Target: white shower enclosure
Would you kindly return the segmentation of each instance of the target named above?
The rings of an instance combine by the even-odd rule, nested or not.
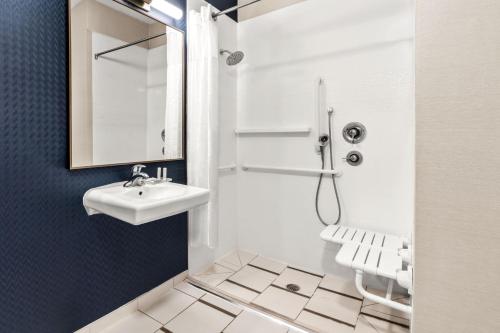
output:
[[[342,175],[337,178],[343,213],[341,224],[349,226],[410,237],[413,229],[414,155],[414,116],[413,1],[373,1],[307,0],[237,23],[224,16],[218,17],[219,47],[245,52],[245,59],[237,66],[226,66],[223,57],[219,61],[219,152],[219,165],[254,165],[296,168],[319,169],[322,163],[315,147],[318,106],[326,117],[327,107],[334,107],[333,134],[335,165]],[[240,168],[234,172],[222,172],[219,178],[219,246],[211,251],[192,250],[190,254],[191,271],[199,271],[218,258],[238,248],[275,259],[319,273],[351,274],[334,262],[338,248],[319,239],[323,227],[316,217],[314,201],[318,175],[301,175],[286,173],[245,171]],[[367,127],[367,137],[363,142],[354,146],[343,139],[341,131],[346,124],[353,121],[362,122]],[[329,221],[338,214],[330,181],[323,184],[320,206]],[[349,166],[343,159],[350,150],[360,150],[364,156],[364,163],[357,167]],[[291,129],[305,129],[296,133],[280,133],[234,134],[249,129],[285,131]],[[324,79],[322,101],[318,100],[318,78]],[[195,9],[202,1],[188,1],[188,5]]]

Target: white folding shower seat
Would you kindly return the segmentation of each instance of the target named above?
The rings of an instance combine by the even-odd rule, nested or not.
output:
[[[365,297],[371,300],[406,312],[411,314],[411,307],[390,300],[390,294],[392,290],[393,281],[397,281],[399,285],[407,289],[411,294],[412,282],[412,269],[411,265],[404,265],[411,263],[411,255],[407,238],[344,226],[330,225],[321,232],[320,237],[326,241],[342,245],[336,257],[336,263],[350,268],[356,271],[356,286],[359,292]],[[363,273],[384,277],[390,279],[388,296],[384,298],[367,292],[362,285]]]

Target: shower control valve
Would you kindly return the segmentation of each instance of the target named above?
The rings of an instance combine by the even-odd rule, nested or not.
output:
[[[351,128],[348,133],[349,136],[353,139],[359,136],[360,134],[359,130],[356,128]]]
[[[364,125],[358,122],[351,122],[344,127],[343,132],[343,136],[345,140],[349,143],[353,144],[357,144],[361,142],[365,139],[366,135],[366,129]]]
[[[363,161],[363,155],[358,151],[350,151],[345,158],[343,158],[348,164],[352,166],[356,166],[360,165]]]

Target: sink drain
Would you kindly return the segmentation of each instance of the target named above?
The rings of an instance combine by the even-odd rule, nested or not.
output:
[[[286,287],[286,289],[292,292],[296,292],[300,290],[300,286],[296,284],[287,284]]]

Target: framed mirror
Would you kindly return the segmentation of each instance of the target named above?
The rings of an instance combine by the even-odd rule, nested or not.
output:
[[[184,78],[185,46],[184,33],[122,3],[114,0],[69,0],[70,30],[70,169],[184,159]]]

